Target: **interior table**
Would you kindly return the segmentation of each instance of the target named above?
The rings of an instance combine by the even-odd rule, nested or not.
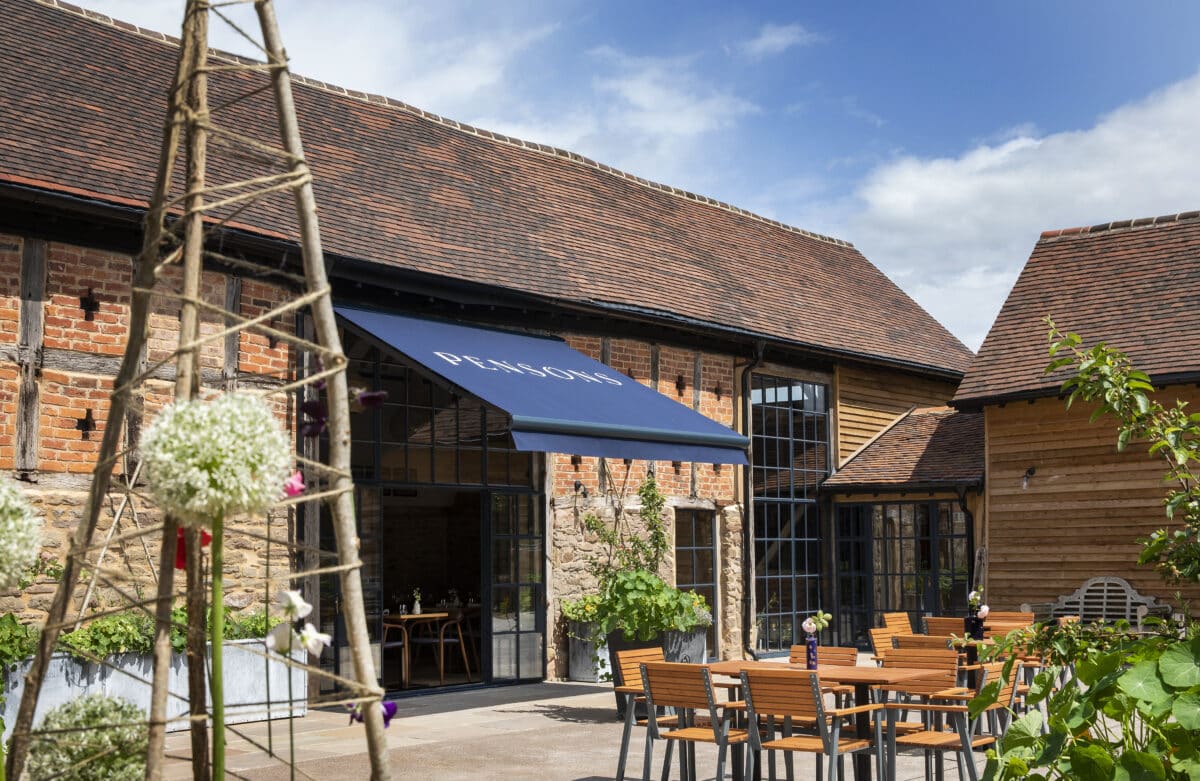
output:
[[[418,614],[392,614],[383,616],[383,623],[385,627],[398,627],[401,632],[403,641],[402,652],[403,656],[402,671],[402,687],[407,689],[409,684],[410,640],[411,631],[420,626],[428,624],[436,624],[449,618],[449,612],[423,612]],[[381,650],[380,666],[383,662]]]

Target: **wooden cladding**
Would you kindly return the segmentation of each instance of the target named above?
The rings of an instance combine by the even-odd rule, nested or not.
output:
[[[1168,464],[1159,457],[1148,455],[1146,445],[1132,441],[1123,453],[1116,450],[1116,425],[1106,418],[1089,425],[1090,405],[1076,404],[1069,412],[1060,398],[988,407],[985,412],[988,438],[987,493],[989,547],[988,593],[991,606],[1010,609],[1024,602],[1043,602],[1071,592],[1090,577],[1114,575],[1125,578],[1140,592],[1168,599],[1177,589],[1164,583],[1151,568],[1135,565],[1141,547],[1135,540],[1169,524],[1162,504],[1168,486],[1161,481]],[[1196,405],[1200,395],[1193,386],[1176,386],[1161,395],[1162,404],[1172,404],[1177,397]],[[1191,588],[1192,597],[1200,596],[1200,589]]]
[[[854,366],[842,366],[838,368],[836,409],[838,433],[837,454],[839,464],[910,408],[945,405],[955,392],[953,383],[879,369]]]

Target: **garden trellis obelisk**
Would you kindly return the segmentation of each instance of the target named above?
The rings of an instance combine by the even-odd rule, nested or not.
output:
[[[136,491],[131,481],[113,486],[112,470],[135,444],[123,439],[123,420],[140,406],[145,380],[169,366],[171,359],[148,365],[147,346],[154,301],[173,301],[180,312],[179,346],[173,353],[176,399],[202,395],[199,366],[200,348],[246,331],[289,343],[304,360],[301,378],[287,377],[261,394],[278,399],[323,385],[328,405],[328,463],[297,455],[313,490],[279,504],[288,511],[299,512],[307,501],[326,503],[337,543],[336,565],[317,565],[316,570],[269,575],[262,578],[265,596],[295,580],[323,573],[340,578],[341,603],[353,665],[353,678],[339,678],[310,665],[308,672],[336,678],[348,694],[342,701],[360,706],[374,779],[389,779],[383,717],[364,611],[350,469],[349,391],[322,252],[310,171],[303,154],[287,65],[271,0],[252,1],[261,42],[232,20],[229,7],[251,2],[187,1],[176,75],[170,95],[154,190],[146,220],[142,251],[135,260],[126,351],[114,383],[107,422],[83,515],[75,531],[32,668],[28,674],[8,758],[8,779],[19,779],[29,754],[37,697],[60,632],[100,614],[83,615],[84,604],[71,616],[74,590],[84,566],[94,568],[97,580],[126,595],[93,554],[102,546],[93,541],[111,490]],[[157,596],[147,599],[128,597],[128,604],[156,615],[155,654],[146,778],[161,778],[168,698],[170,609],[181,595],[174,578],[177,520],[167,515],[160,525],[142,526],[118,539],[153,533],[162,535]],[[233,222],[244,224],[255,206],[282,198],[293,200],[302,271],[222,254],[217,236]],[[294,296],[268,311],[249,318],[206,302],[201,295],[201,270],[204,263],[246,276],[269,279],[294,291]],[[261,94],[271,94],[278,119],[280,145],[269,144],[244,126],[221,124],[223,112]],[[203,625],[205,598],[193,575],[198,572],[200,531],[189,531],[187,592],[192,670],[204,653],[196,628]],[[218,17],[261,50],[266,63],[209,54],[207,46],[209,16]],[[204,726],[202,676],[191,676],[193,753],[207,753]],[[236,181],[209,181],[209,153],[227,163],[218,170],[244,172],[253,162],[265,168]],[[277,326],[279,319],[307,313],[314,338],[309,341]],[[209,78],[220,74],[222,86],[233,89],[209,106]],[[201,313],[220,317],[227,327],[201,335]],[[182,193],[174,168],[179,151],[186,153],[187,167]],[[214,735],[213,772],[223,768],[223,747]],[[192,763],[197,778],[209,774],[203,755]],[[272,546],[269,524],[258,539]],[[306,561],[312,561],[313,540],[307,539]]]

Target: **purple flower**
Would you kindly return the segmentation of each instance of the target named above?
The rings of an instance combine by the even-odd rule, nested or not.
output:
[[[389,393],[385,390],[371,391],[355,387],[351,387],[350,391],[352,395],[350,405],[352,412],[361,412],[367,410],[381,407],[387,399]]]
[[[324,402],[320,400],[306,400],[301,406],[301,412],[310,419],[302,424],[300,430],[301,435],[305,437],[317,436],[325,430],[328,419],[328,410]]]
[[[389,726],[397,711],[397,704],[393,701],[385,701],[378,704],[381,708],[385,728]],[[350,712],[350,723],[356,722],[363,723],[363,718],[362,707],[360,703],[351,706],[347,706]]]

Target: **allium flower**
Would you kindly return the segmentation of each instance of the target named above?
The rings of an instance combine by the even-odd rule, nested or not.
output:
[[[968,607],[972,612],[979,611],[983,595],[983,589],[981,588],[968,593]]]
[[[7,590],[18,584],[24,570],[35,563],[40,546],[41,519],[36,516],[21,490],[8,479],[0,478],[0,589]]]
[[[331,635],[326,633],[321,633],[310,623],[306,622],[299,635],[299,639],[310,655],[319,657],[325,647],[331,643]]]
[[[806,633],[810,634],[814,634],[817,630],[816,624],[812,617],[805,619],[802,624],[802,628]]]
[[[142,446],[149,489],[162,508],[176,515],[185,526],[207,526],[232,514],[262,512],[276,502],[292,461],[291,447],[288,438],[268,405],[261,399],[243,394],[226,394],[211,402],[179,400],[163,410],[146,433]]]
[[[290,621],[306,617],[311,613],[312,605],[306,602],[299,591],[284,590],[279,593],[276,600],[276,605],[286,617]]]
[[[285,622],[277,625],[270,630],[265,639],[267,648],[285,655],[290,654],[293,648],[299,644],[300,639],[293,629],[290,623]]]
[[[977,615],[979,619],[985,619],[990,612],[990,608],[986,605],[982,605],[977,611]]]
[[[328,418],[328,410],[324,402],[320,400],[314,399],[303,402],[301,406],[301,412],[310,419],[301,424],[300,431],[301,435],[305,437],[317,436],[326,429]]]
[[[304,482],[302,472],[297,470],[284,482],[284,492],[286,496],[291,497],[297,496],[303,493],[307,487]]]

